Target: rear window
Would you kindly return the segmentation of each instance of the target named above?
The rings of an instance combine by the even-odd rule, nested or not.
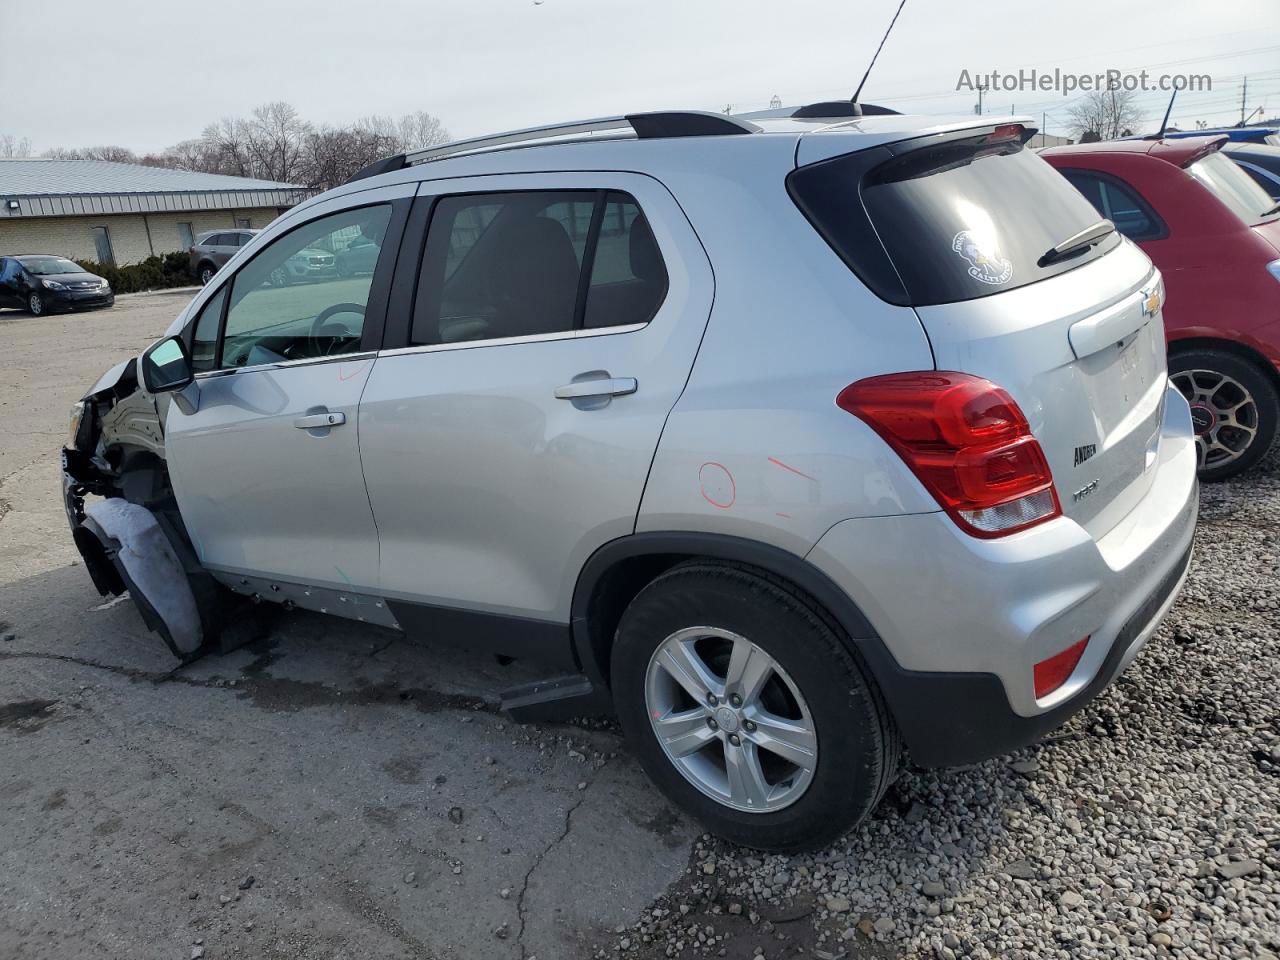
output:
[[[987,134],[928,139],[897,145],[898,155],[880,147],[800,168],[789,176],[789,189],[800,208],[841,257],[877,295],[890,302],[918,306],[973,299],[1024,286],[1074,268],[1104,254],[1120,242],[1116,234],[1081,252],[1041,266],[1038,260],[1051,249],[1099,220],[1091,204],[1018,139]]]
[[[1267,193],[1240,167],[1221,153],[1215,151],[1190,165],[1187,169],[1191,175],[1248,224],[1256,225],[1276,213],[1276,204]]]

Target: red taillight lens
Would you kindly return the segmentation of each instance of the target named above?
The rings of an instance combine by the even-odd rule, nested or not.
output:
[[[1020,409],[1008,393],[989,381],[968,374],[949,372],[920,372],[887,375],[859,381],[843,389],[836,400],[838,406],[863,420],[891,446],[960,527],[974,536],[988,538],[1006,535],[1060,515],[1061,510],[1047,462]]]
[[[1044,697],[1061,687],[1065,683],[1077,666],[1085,650],[1090,637],[1085,638],[1051,657],[1036,664],[1033,671],[1035,695],[1037,699]]]

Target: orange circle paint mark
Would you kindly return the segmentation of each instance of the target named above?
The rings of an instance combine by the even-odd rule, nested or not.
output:
[[[703,463],[699,469],[700,492],[703,498],[712,505],[720,509],[728,509],[736,502],[736,487],[733,476],[727,468],[720,463],[708,461]]]

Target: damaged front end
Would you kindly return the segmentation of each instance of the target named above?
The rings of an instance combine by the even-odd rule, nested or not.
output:
[[[139,384],[136,359],[114,366],[73,409],[67,446],[62,451],[62,478],[64,506],[75,543],[99,594],[117,596],[128,591],[148,628],[160,634],[174,655],[185,661],[199,655],[208,642],[210,630],[220,624],[221,589],[200,564],[183,523],[170,483],[165,454],[161,412],[156,398]]]

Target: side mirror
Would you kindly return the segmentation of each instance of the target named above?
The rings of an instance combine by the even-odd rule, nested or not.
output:
[[[141,379],[146,390],[153,394],[181,389],[193,381],[193,372],[186,344],[176,335],[160,341],[149,348],[141,357]]]

